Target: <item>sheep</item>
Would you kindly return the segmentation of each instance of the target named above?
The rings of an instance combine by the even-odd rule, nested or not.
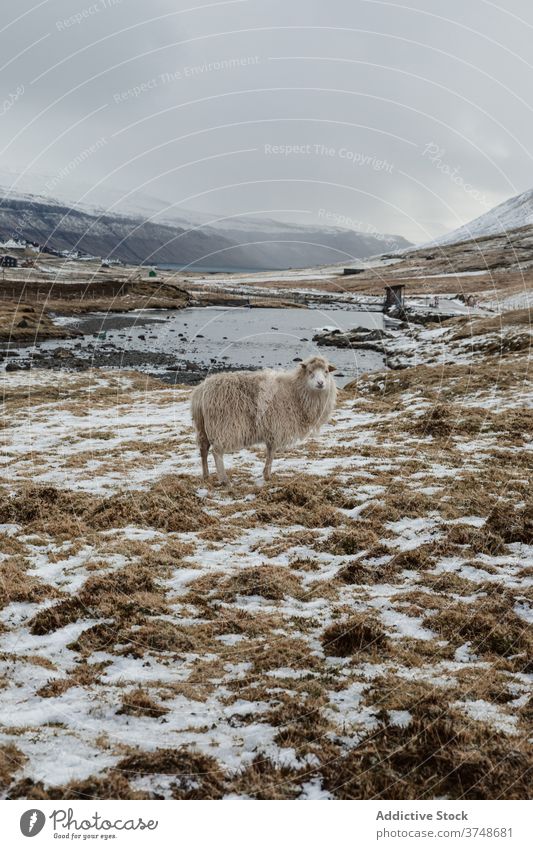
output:
[[[223,458],[224,453],[264,443],[266,447],[266,460],[263,472],[264,480],[270,480],[274,454],[302,439],[328,421],[335,407],[337,391],[331,372],[336,370],[324,357],[314,356],[303,361],[291,371],[278,371],[270,369],[253,372],[242,371],[221,373],[207,377],[191,394],[191,411],[201,458],[203,479],[208,480],[208,450],[212,448],[219,482],[224,486],[228,481]]]

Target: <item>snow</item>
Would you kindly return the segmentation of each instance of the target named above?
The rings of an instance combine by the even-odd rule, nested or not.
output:
[[[454,654],[454,659],[456,662],[468,664],[475,660],[476,660],[476,656],[470,651],[471,642],[467,642],[457,648]]]
[[[405,710],[390,710],[386,713],[388,713],[389,722],[393,725],[403,728],[405,728],[410,724],[412,717],[409,711]]]
[[[344,729],[349,730],[370,731],[378,725],[375,709],[361,705],[364,691],[368,688],[366,684],[355,683],[343,690],[330,692],[329,696],[332,708],[327,710],[327,715],[341,722]]]
[[[302,784],[302,792],[299,797],[299,799],[304,800],[318,801],[323,800],[330,800],[333,798],[329,792],[323,789],[320,780],[316,778]]]
[[[452,707],[461,708],[472,720],[485,722],[492,726],[497,730],[510,735],[515,735],[518,733],[517,726],[517,717],[509,714],[505,712],[500,708],[492,703],[482,699],[464,702],[458,701],[452,704]]]

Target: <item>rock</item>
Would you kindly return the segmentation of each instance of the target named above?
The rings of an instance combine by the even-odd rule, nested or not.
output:
[[[9,361],[6,365],[6,371],[8,372],[15,371],[30,370],[32,364],[28,361],[16,362]]]
[[[316,334],[312,339],[320,346],[330,346],[340,348],[347,348],[359,350],[371,350],[381,353],[386,353],[383,339],[391,338],[391,335],[385,331],[377,329],[373,330],[359,327],[352,330],[342,332],[337,329],[332,331],[320,333]]]

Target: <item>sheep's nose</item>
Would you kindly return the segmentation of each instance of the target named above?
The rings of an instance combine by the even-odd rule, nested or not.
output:
[[[323,388],[324,384],[324,381],[320,380],[318,381],[317,382],[317,387],[319,388]]]

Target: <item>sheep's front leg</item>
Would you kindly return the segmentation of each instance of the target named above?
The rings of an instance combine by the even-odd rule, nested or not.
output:
[[[223,457],[223,453],[216,451],[213,448],[213,452],[215,463],[216,469],[219,481],[222,484],[228,484],[228,479],[224,465]]]
[[[272,446],[267,444],[266,447],[266,460],[263,472],[264,480],[270,480],[271,476],[271,472],[273,456],[274,452]]]

